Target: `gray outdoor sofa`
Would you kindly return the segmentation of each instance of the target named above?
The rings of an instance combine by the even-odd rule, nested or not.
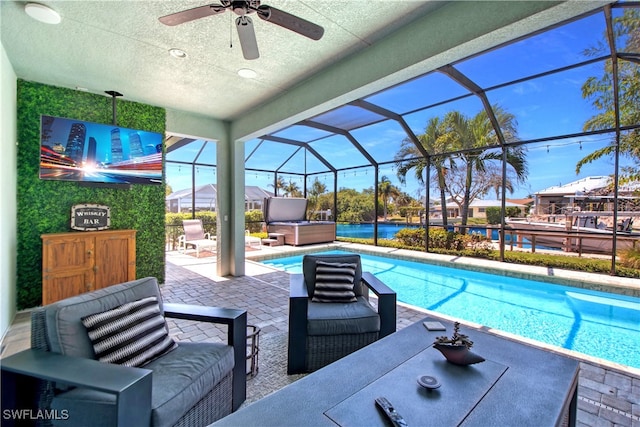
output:
[[[30,409],[46,415],[37,423],[70,426],[168,426],[177,425],[192,426],[207,425],[239,408],[246,397],[245,353],[247,311],[200,306],[163,303],[156,278],[144,278],[72,297],[34,310],[32,314],[32,348],[2,360],[2,408]],[[227,324],[228,343],[177,342],[177,347],[167,333],[163,340],[169,340],[172,349],[140,367],[131,367],[96,360],[95,341],[90,340],[83,318],[91,315],[116,312],[124,305],[157,299],[152,317],[156,319],[161,315],[159,330],[166,329],[162,316]],[[3,425],[11,425],[11,420],[3,420]],[[132,324],[139,325],[141,321],[135,320]]]

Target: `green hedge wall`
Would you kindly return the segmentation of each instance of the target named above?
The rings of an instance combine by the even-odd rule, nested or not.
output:
[[[17,309],[23,309],[41,305],[42,267],[42,234],[71,231],[70,226],[71,207],[76,204],[88,203],[105,205],[111,208],[111,229],[136,229],[137,277],[155,276],[164,283],[165,201],[165,185],[131,185],[130,189],[83,187],[74,182],[45,181],[39,179],[40,119],[41,114],[107,124],[112,123],[112,97],[19,80],[17,95],[17,128],[18,140],[17,163],[18,172],[17,183]],[[157,132],[164,134],[166,118],[165,109],[117,99],[117,125],[125,127]]]

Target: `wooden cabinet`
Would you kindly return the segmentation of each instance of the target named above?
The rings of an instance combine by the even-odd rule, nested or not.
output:
[[[44,305],[79,294],[136,279],[136,230],[107,230],[93,232],[77,232],[46,234],[41,236],[43,243],[43,268],[42,301]]]

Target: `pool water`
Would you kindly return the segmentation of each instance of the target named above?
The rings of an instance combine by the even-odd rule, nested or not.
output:
[[[500,330],[636,368],[640,368],[640,298],[631,297],[552,284],[422,263],[361,254],[363,270],[372,272],[379,279],[396,291],[398,301]],[[293,273],[301,273],[302,255],[284,258],[261,261],[265,264]],[[327,253],[341,254],[346,252],[332,251]]]
[[[370,223],[352,224],[337,223],[336,228],[336,234],[340,237],[369,239],[373,239],[374,231],[374,225]],[[381,239],[394,239],[396,234],[401,230],[405,228],[419,228],[420,226],[416,225],[396,223],[378,223],[378,237]],[[469,233],[477,233],[486,236],[486,227],[469,228]],[[495,241],[499,241],[499,233],[497,229],[491,229],[491,240]],[[531,248],[530,242],[527,238],[523,238],[522,248]],[[556,248],[552,248],[537,244],[536,249],[556,250]],[[506,233],[505,240],[506,244],[511,244],[511,235]],[[453,226],[448,226],[448,231],[453,231]]]

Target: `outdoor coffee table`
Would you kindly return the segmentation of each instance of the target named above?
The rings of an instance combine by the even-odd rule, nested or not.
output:
[[[420,321],[325,367],[217,422],[215,426],[288,426],[293,425],[316,426],[388,426],[392,425],[374,403],[378,396],[386,397],[403,417],[409,426],[530,426],[535,427],[560,425],[565,421],[572,427],[575,423],[579,364],[576,360],[479,330],[463,327],[460,332],[466,334],[474,341],[473,351],[485,358],[485,362],[468,366],[459,366],[448,363],[440,353],[430,346],[438,335],[451,335],[454,326],[444,321],[447,331],[428,331]],[[417,379],[425,375],[434,376],[442,385],[434,390],[427,390],[418,384]]]

